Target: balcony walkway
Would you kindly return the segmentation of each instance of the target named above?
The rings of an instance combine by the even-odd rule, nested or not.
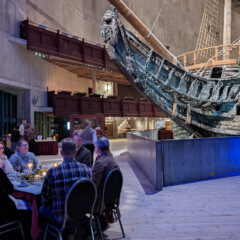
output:
[[[143,240],[151,239],[166,240],[240,240],[240,176],[236,176],[225,178],[166,187],[160,192],[156,192],[148,181],[142,174],[140,170],[135,166],[126,151],[126,140],[111,140],[112,151],[118,162],[123,173],[124,179],[124,184],[121,199],[121,207],[122,219],[126,235],[126,239]],[[106,233],[108,239],[117,239],[121,238],[121,234],[119,224],[115,222]],[[49,156],[40,156],[39,159],[42,163],[49,161]],[[61,156],[55,157],[59,163]],[[54,160],[54,155],[50,157]]]
[[[98,115],[122,117],[168,117],[150,102],[145,99],[143,101],[142,99],[136,100],[132,99],[130,100],[122,98],[111,99],[111,98],[90,97],[69,95],[71,92],[68,94],[56,94],[55,91],[49,91],[48,94],[48,106],[53,107],[55,116],[65,116],[70,117],[74,114],[94,115]]]

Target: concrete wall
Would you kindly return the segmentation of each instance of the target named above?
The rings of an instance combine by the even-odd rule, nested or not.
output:
[[[147,177],[155,187],[158,191],[162,189],[162,173],[161,164],[157,156],[158,156],[158,152],[157,148],[156,141],[146,137],[140,136],[142,134],[137,135],[132,133],[127,133],[127,148],[129,153],[135,162],[142,170]],[[147,131],[145,132],[149,132],[151,131]]]
[[[145,131],[137,131],[132,133],[136,135],[139,136],[153,140],[157,141],[158,139],[158,131],[156,130],[149,130]]]
[[[127,138],[128,151],[136,163],[143,171],[149,179],[156,187],[156,189],[161,189],[162,184],[164,186],[202,180],[206,180],[215,177],[224,177],[236,173],[240,174],[240,137],[207,138],[199,139],[166,140],[156,141],[156,131],[144,131],[142,132],[138,132],[128,133]]]

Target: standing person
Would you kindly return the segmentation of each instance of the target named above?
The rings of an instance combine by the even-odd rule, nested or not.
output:
[[[41,197],[42,195],[42,205],[39,210],[39,214],[47,221],[52,221],[61,223],[63,219],[64,213],[65,198],[69,190],[76,181],[85,178],[91,178],[91,173],[89,169],[86,165],[80,163],[74,159],[75,155],[76,146],[74,140],[70,138],[62,139],[62,145],[61,154],[63,158],[63,162],[59,165],[48,170],[47,174],[43,183]]]
[[[92,179],[95,184],[96,184],[97,190],[97,199],[95,205],[95,212],[99,213],[100,209],[100,206],[102,198],[102,193],[105,179],[107,175],[111,170],[115,168],[119,168],[118,164],[116,162],[113,157],[112,153],[111,153],[109,148],[110,146],[109,141],[106,137],[102,137],[96,142],[95,147],[95,151],[97,155],[92,171]],[[108,227],[108,224],[104,216],[100,216],[99,220],[103,231]]]
[[[24,127],[24,139],[28,142],[29,142],[34,139],[36,138],[34,137],[36,137],[33,129],[30,124],[26,123]]]
[[[92,157],[91,153],[88,149],[83,146],[83,144],[81,136],[81,132],[79,131],[75,131],[73,134],[73,140],[75,141],[76,145],[76,152],[75,159],[79,162],[86,165],[91,168],[92,166]]]
[[[7,174],[8,174],[14,171],[14,170],[11,164],[8,160],[6,155],[4,153],[4,146],[1,142],[0,144],[0,168],[4,170],[3,171]]]
[[[89,150],[90,150],[92,159],[91,160],[91,165],[93,165],[93,161],[94,147],[95,149],[94,145],[97,139],[96,135],[96,131],[92,128],[92,122],[90,121],[89,120],[86,124],[85,128],[82,131],[81,136],[83,143],[84,146]]]
[[[10,158],[10,162],[12,165],[14,169],[14,170],[22,172],[23,170],[28,168],[28,163],[31,163],[33,168],[37,168],[38,161],[34,154],[33,153],[28,151],[29,149],[29,145],[26,140],[21,140],[17,142],[16,146],[16,150],[17,150]]]
[[[26,123],[27,123],[25,119],[21,121],[23,122],[22,123],[19,127],[19,131],[21,136],[24,137],[24,128]]]
[[[35,148],[35,140],[36,136],[33,129],[30,124],[26,123],[24,129],[24,138],[29,144],[29,151],[34,153],[34,154],[36,153]]]
[[[102,138],[102,131],[100,127],[96,127],[95,129],[97,137],[98,140],[101,136]]]
[[[16,126],[15,126],[12,131],[11,134],[11,149],[14,153],[16,149],[16,144],[20,139],[21,136],[19,131]]]

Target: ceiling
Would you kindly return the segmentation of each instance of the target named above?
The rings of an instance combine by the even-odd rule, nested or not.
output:
[[[48,61],[59,66],[60,67],[65,69],[66,70],[75,74],[79,77],[83,78],[92,79],[93,74],[97,73],[96,74],[96,80],[114,82],[124,84],[129,84],[125,77],[119,72],[114,72],[103,69],[96,66],[83,64],[83,63],[78,62],[53,56],[49,56]]]

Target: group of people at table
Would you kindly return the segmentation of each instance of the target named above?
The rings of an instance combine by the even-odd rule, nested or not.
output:
[[[63,159],[62,163],[49,169],[44,179],[41,192],[41,200],[42,204],[39,209],[39,215],[45,224],[47,221],[60,223],[63,219],[65,199],[69,189],[78,180],[86,178],[92,179],[96,186],[98,195],[95,207],[95,212],[99,211],[100,202],[100,198],[105,178],[110,171],[115,168],[119,168],[109,149],[109,140],[105,137],[100,137],[95,144],[95,152],[97,156],[94,162],[92,153],[83,144],[82,137],[89,138],[88,145],[93,145],[91,134],[88,134],[81,131],[74,131],[72,138],[67,138],[62,140],[61,153]],[[0,222],[18,218],[19,214],[11,200],[9,199],[8,194],[12,194],[14,190],[12,183],[8,179],[7,175],[14,171],[21,172],[28,168],[29,162],[36,169],[38,165],[38,161],[34,154],[28,151],[29,144],[24,140],[17,141],[16,151],[8,160],[3,152],[4,146],[0,143],[0,203]],[[108,224],[103,215],[100,219],[103,231],[107,228]],[[85,229],[87,234],[89,232]]]

